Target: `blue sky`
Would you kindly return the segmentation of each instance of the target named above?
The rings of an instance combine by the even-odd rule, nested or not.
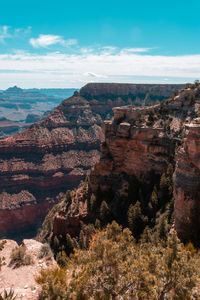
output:
[[[0,19],[0,90],[16,84],[24,88],[35,87],[80,87],[88,82],[94,81],[98,82],[175,83],[193,81],[200,78],[200,20],[199,16],[200,6],[200,1],[142,1],[120,1],[104,0],[98,1],[36,0],[9,0],[1,2]]]

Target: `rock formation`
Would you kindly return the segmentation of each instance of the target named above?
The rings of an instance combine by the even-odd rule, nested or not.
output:
[[[12,137],[0,141],[0,174],[1,178],[0,189],[0,235],[30,229],[40,222],[52,205],[60,200],[66,190],[74,187],[84,178],[87,171],[97,161],[99,154],[99,146],[101,138],[101,120],[99,116],[92,113],[90,106],[86,100],[78,96],[65,101],[48,117],[44,120],[31,126],[27,131]]]
[[[15,233],[32,229],[42,221],[49,209],[63,197],[63,193],[68,189],[76,187],[85,176],[87,172],[99,159],[99,149],[102,136],[101,125],[103,120],[111,117],[113,107],[124,104],[139,104],[150,101],[158,102],[168,97],[170,93],[178,87],[177,85],[151,85],[101,84],[89,84],[81,89],[80,93],[75,92],[73,96],[63,102],[44,120],[32,125],[24,132],[0,141],[0,235],[5,235],[9,233]],[[123,124],[119,125],[120,130],[126,131],[126,126],[131,126],[131,138],[135,141],[130,142],[128,147],[133,148],[137,146],[137,137],[141,142],[141,149],[145,148],[145,151],[152,147],[150,139],[146,141],[149,131],[155,138],[155,142],[159,139],[160,144],[152,151],[152,155],[157,151],[161,152],[161,157],[164,153],[169,143],[169,137],[165,142],[165,137],[158,138],[161,133],[158,128],[152,131],[149,128],[136,130],[130,123],[129,125]],[[158,169],[162,169],[165,164],[165,158],[160,158]],[[118,144],[125,140],[123,134],[115,144]],[[111,125],[114,136],[115,125]],[[140,151],[138,147],[135,153]],[[113,122],[116,123],[116,116]],[[127,141],[130,137],[126,137]]]
[[[175,95],[162,103],[153,106],[136,108],[132,106],[118,107],[114,108],[114,119],[105,121],[103,126],[104,136],[104,140],[101,146],[101,154],[100,159],[91,170],[89,178],[89,185],[72,193],[72,201],[71,205],[61,202],[60,207],[57,208],[56,213],[51,215],[52,220],[54,217],[53,228],[53,234],[58,235],[62,226],[62,234],[70,233],[73,237],[80,229],[80,220],[89,219],[93,222],[99,215],[98,208],[94,214],[90,209],[90,198],[93,193],[98,201],[98,194],[101,194],[101,201],[106,200],[111,213],[118,220],[124,222],[127,217],[127,208],[130,203],[130,198],[133,197],[135,202],[138,198],[141,203],[143,211],[148,214],[148,203],[154,184],[159,185],[162,174],[166,172],[169,164],[175,165],[175,155],[176,149],[182,145],[183,137],[187,135],[184,147],[176,156],[177,164],[175,175],[175,219],[177,231],[181,235],[184,230],[184,223],[190,215],[191,207],[197,206],[199,195],[199,125],[189,125],[198,116],[200,105],[200,90],[199,86],[194,86],[180,90],[176,96]],[[77,202],[77,193],[80,195]],[[74,223],[74,233],[72,228]]]
[[[187,135],[184,141],[184,145],[178,152],[176,156],[176,169],[174,175],[174,195],[176,200],[175,203],[175,227],[180,237],[184,240],[190,240],[197,242],[199,237],[200,231],[200,217],[199,219],[200,211],[200,145],[200,119],[196,119],[193,123],[186,126]]]

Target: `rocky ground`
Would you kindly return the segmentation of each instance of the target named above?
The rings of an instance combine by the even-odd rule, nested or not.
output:
[[[5,257],[5,264],[0,272],[0,294],[6,289],[8,291],[12,288],[17,296],[16,299],[24,299],[22,300],[31,299],[37,299],[39,292],[39,287],[36,283],[34,277],[39,273],[41,269],[44,269],[57,263],[55,262],[54,257],[46,258],[39,258],[39,255],[42,244],[32,239],[25,239],[22,244],[26,247],[26,253],[30,255],[33,261],[31,265],[26,266],[22,266],[18,268],[13,268],[10,264],[10,256],[12,249],[19,245],[15,241],[11,240],[6,240],[6,244],[1,252],[1,257]]]

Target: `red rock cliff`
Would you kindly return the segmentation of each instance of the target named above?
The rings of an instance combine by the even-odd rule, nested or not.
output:
[[[175,164],[174,157],[176,147],[181,144],[185,132],[184,127],[184,123],[190,128],[188,137],[188,141],[185,145],[185,152],[179,156],[180,163],[178,163],[175,179],[176,198],[180,196],[180,200],[176,200],[175,209],[176,223],[176,227],[178,231],[182,230],[184,215],[188,216],[186,207],[186,214],[183,208],[187,206],[184,203],[183,191],[188,188],[191,192],[195,185],[194,193],[195,203],[199,196],[199,160],[199,140],[198,136],[199,132],[198,126],[189,126],[193,119],[197,117],[200,101],[200,88],[192,88],[180,90],[177,96],[169,99],[162,104],[158,104],[151,107],[136,108],[131,106],[120,107],[114,108],[114,119],[110,121],[105,121],[103,126],[104,136],[104,141],[101,147],[101,154],[100,159],[91,170],[89,180],[89,185],[90,193],[98,194],[99,190],[102,192],[101,200],[106,200],[109,204],[112,214],[115,214],[115,210],[120,201],[124,201],[122,207],[121,214],[123,218],[127,218],[122,214],[124,213],[130,185],[130,178],[135,177],[139,183],[140,189],[139,194],[144,210],[152,190],[152,185],[156,183],[159,184],[161,174],[165,172],[169,163]],[[64,214],[57,211],[53,226],[54,234],[59,234],[60,227],[64,233],[73,233],[71,224],[76,223],[74,235],[79,227],[79,219],[82,215],[80,207],[84,205],[84,217],[89,216],[89,212],[87,206],[87,201],[73,202],[71,206],[64,209]],[[73,206],[77,206],[77,211],[73,213]],[[108,200],[111,194],[112,200]],[[119,220],[119,211],[117,217]]]
[[[200,230],[200,217],[199,219],[200,211],[200,145],[200,119],[197,120],[190,125],[186,126],[187,135],[185,139],[183,147],[179,151],[176,156],[176,167],[174,175],[174,185],[175,207],[175,227],[180,237],[184,240],[191,239],[195,241],[199,238]]]

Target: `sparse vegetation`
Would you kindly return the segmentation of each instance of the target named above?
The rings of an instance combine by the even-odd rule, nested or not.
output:
[[[23,246],[18,246],[20,247],[15,247],[12,251],[10,257],[10,266],[12,266],[14,268],[18,268],[22,266],[29,265],[33,263],[32,259],[30,255],[26,253],[26,248]]]
[[[47,243],[46,243],[42,245],[40,251],[39,255],[39,259],[46,257],[44,258],[49,259],[52,257],[52,252],[49,244]]]

